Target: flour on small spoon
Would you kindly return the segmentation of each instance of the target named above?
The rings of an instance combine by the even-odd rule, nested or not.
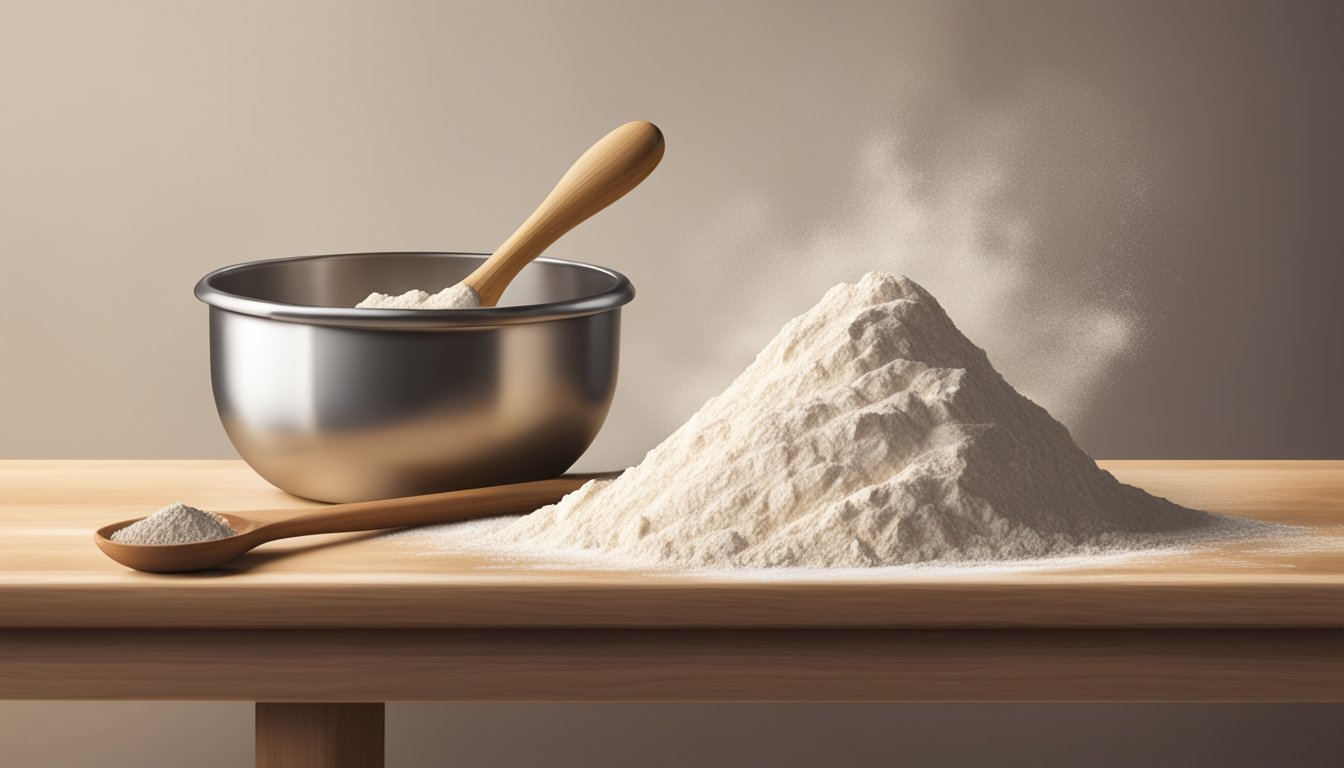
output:
[[[138,545],[176,545],[212,541],[237,535],[226,519],[219,515],[180,503],[175,503],[158,511],[147,517],[112,533],[111,538],[115,542]]]

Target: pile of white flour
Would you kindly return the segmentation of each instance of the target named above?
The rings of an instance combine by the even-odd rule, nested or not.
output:
[[[161,509],[149,516],[113,533],[111,539],[117,542],[140,545],[175,545],[211,541],[230,537],[236,534],[225,518],[219,515],[180,503],[175,503]]]
[[[858,283],[835,286],[813,309],[789,322],[738,379],[618,480],[590,483],[559,502],[483,535],[480,544],[493,548],[562,552],[578,550],[666,566],[835,568],[1015,560],[1153,546],[1178,533],[1214,529],[1222,518],[1182,507],[1119,482],[1075,445],[1065,427],[1014,389],[993,369],[985,353],[962,335],[930,294],[909,279],[871,272]]]

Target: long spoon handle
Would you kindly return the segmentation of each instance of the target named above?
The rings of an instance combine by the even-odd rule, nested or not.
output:
[[[626,194],[646,178],[658,164],[664,154],[664,141],[661,131],[650,122],[636,121],[620,126],[600,140],[584,153],[563,176],[545,200],[494,254],[462,282],[479,294],[481,306],[495,307],[509,283],[521,269],[565,233]]]
[[[540,481],[446,492],[393,499],[333,505],[326,508],[266,525],[255,532],[266,541],[315,534],[359,531],[461,521],[505,514],[522,514],[554,502],[591,480],[615,477],[615,472],[601,475],[572,474]]]

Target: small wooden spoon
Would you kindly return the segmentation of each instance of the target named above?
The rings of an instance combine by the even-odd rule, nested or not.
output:
[[[217,513],[226,519],[237,535],[222,539],[178,545],[135,545],[111,540],[113,533],[139,520],[127,520],[102,527],[95,532],[95,543],[104,554],[119,563],[136,570],[154,573],[168,573],[206,570],[225,564],[261,544],[279,539],[317,534],[362,531],[451,522],[500,515],[525,513],[558,500],[590,480],[615,478],[619,473],[589,475],[575,474],[538,481],[375,501],[332,505],[312,512],[273,522],[263,522],[234,513]]]
[[[509,282],[529,263],[562,235],[629,192],[645,179],[659,163],[664,153],[664,140],[661,131],[652,122],[634,121],[616,128],[586,151],[565,174],[544,201],[495,253],[460,283],[475,291],[483,308],[496,306]]]

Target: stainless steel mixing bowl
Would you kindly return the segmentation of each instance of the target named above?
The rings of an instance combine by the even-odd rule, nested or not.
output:
[[[486,257],[477,253],[371,253],[304,257],[246,263],[213,271],[196,284],[195,295],[209,305],[212,390],[223,426],[240,456],[270,483],[298,496],[332,502],[360,501],[546,478],[563,473],[590,446],[609,410],[617,379],[620,310],[635,294],[630,282],[618,272],[587,264],[542,258],[527,267],[512,284],[499,307],[473,310],[373,310],[352,308],[371,291],[397,294],[413,288],[432,290],[460,282]]]

